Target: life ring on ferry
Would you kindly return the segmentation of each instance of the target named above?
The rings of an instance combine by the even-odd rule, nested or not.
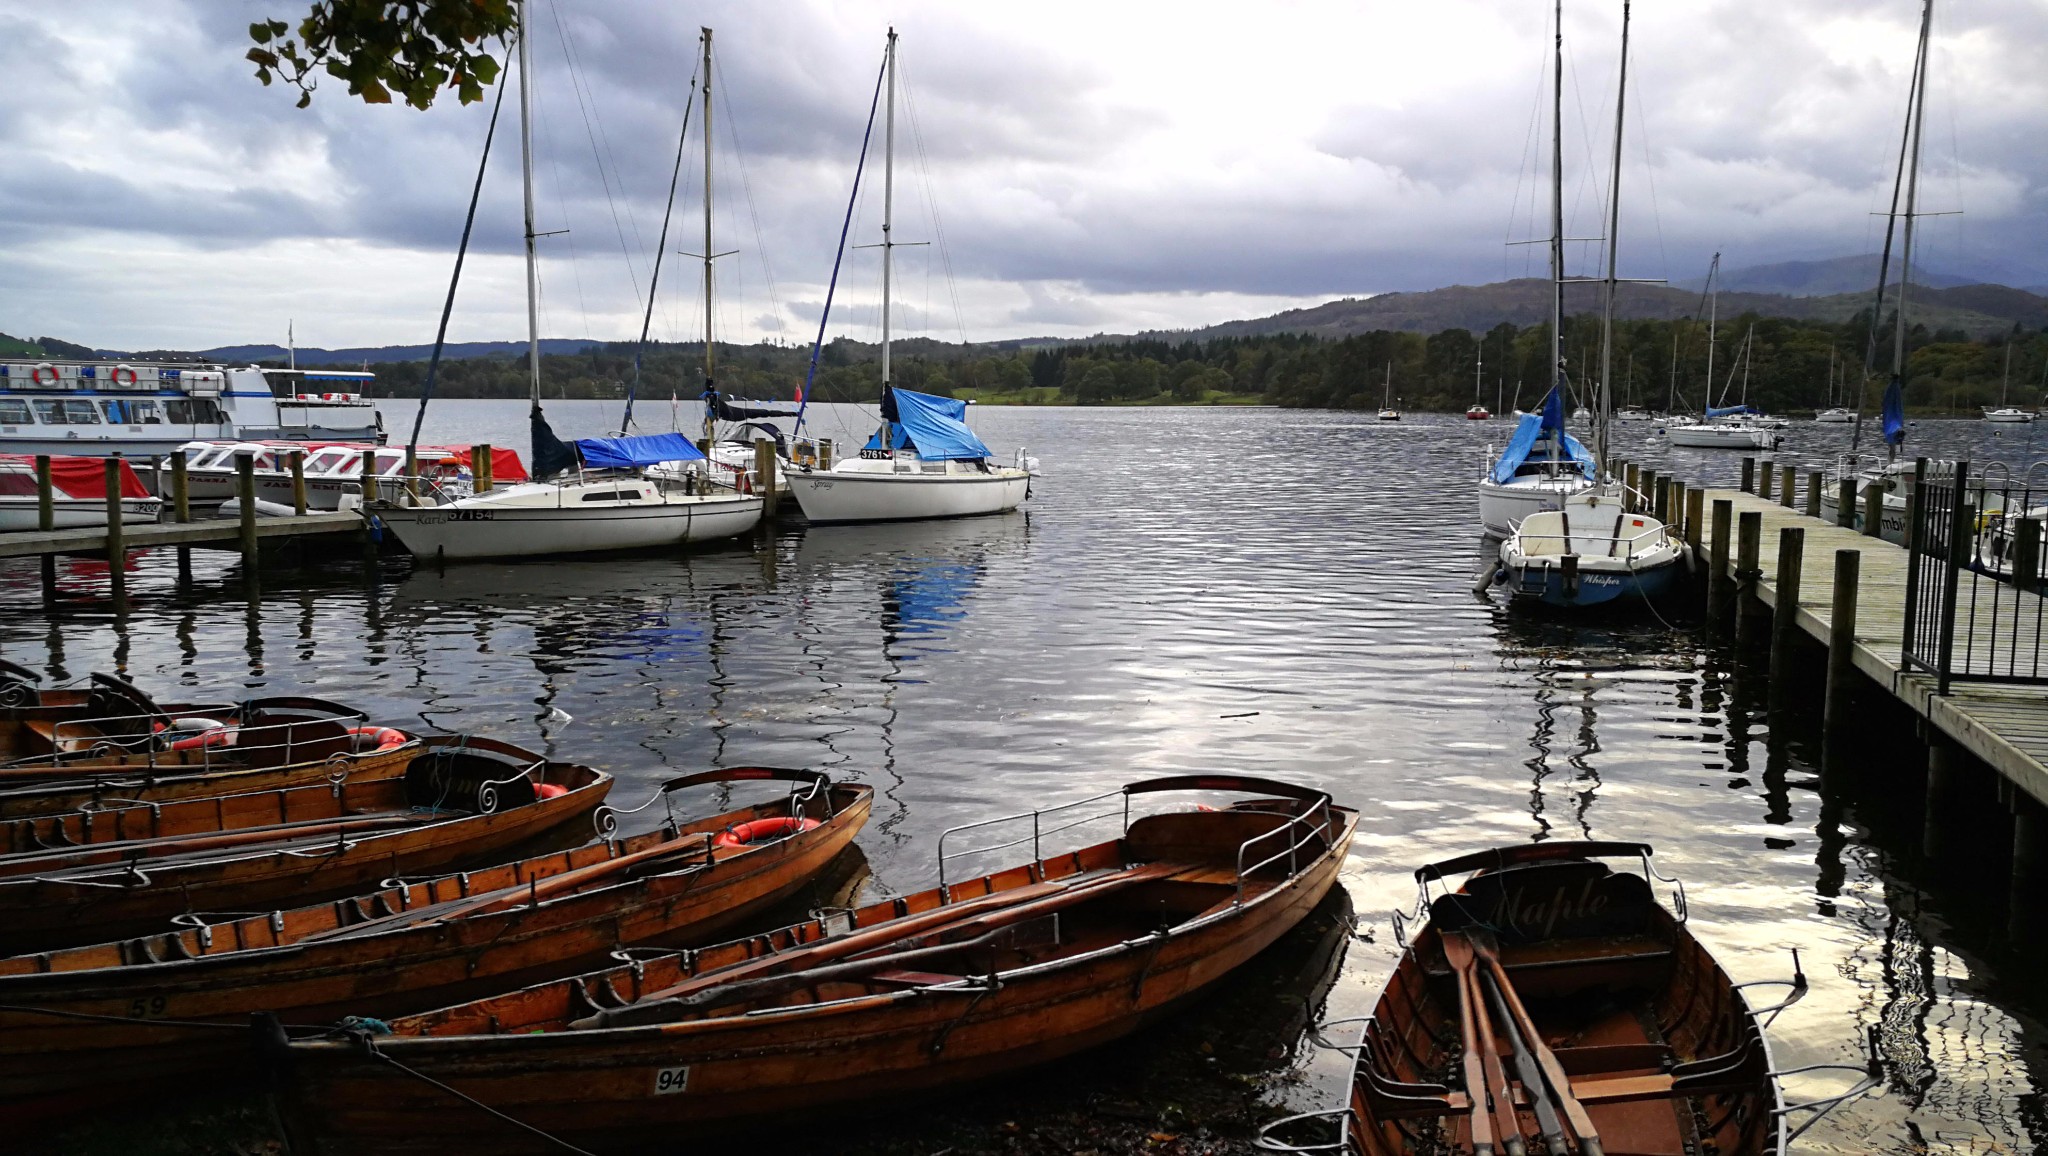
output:
[[[395,749],[407,743],[411,740],[401,731],[387,727],[352,727],[345,732],[357,740],[366,740],[352,744],[359,749],[367,747],[379,753]]]
[[[720,832],[713,840],[715,847],[741,848],[788,838],[819,827],[821,822],[811,818],[777,817],[736,824]]]
[[[135,369],[125,366],[117,366],[111,372],[111,381],[116,385],[134,385],[138,379]]]
[[[239,727],[209,719],[179,719],[174,721],[168,734],[184,734],[188,737],[175,739],[169,743],[169,751],[179,752],[234,745]],[[196,730],[192,724],[211,724],[199,726]]]
[[[61,379],[61,374],[54,366],[46,365],[40,365],[31,370],[31,383],[37,386],[57,384]],[[49,375],[46,379],[44,373]]]

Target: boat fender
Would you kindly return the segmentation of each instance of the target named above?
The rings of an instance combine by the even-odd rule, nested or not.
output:
[[[541,800],[563,797],[569,793],[568,788],[560,784],[546,783],[536,784],[535,791],[536,797]]]
[[[807,818],[778,817],[731,825],[714,838],[714,845],[729,848],[740,848],[762,843],[778,841],[821,826],[818,820]]]
[[[366,727],[351,727],[345,732],[355,740],[351,745],[357,750],[372,749],[377,752],[388,751],[404,745],[411,740],[403,732],[389,727]]]
[[[169,748],[173,751],[186,751],[214,747],[234,745],[238,727],[214,722],[213,727],[171,742]]]

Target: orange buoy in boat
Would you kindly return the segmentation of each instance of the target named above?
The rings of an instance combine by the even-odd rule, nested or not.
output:
[[[396,729],[387,727],[353,727],[345,732],[359,740],[354,745],[359,749],[370,748],[377,752],[392,750],[410,741],[404,733]]]
[[[560,784],[546,783],[540,783],[535,786],[536,797],[543,800],[562,797],[568,793],[568,788]]]
[[[714,846],[738,848],[784,839],[820,826],[819,820],[806,818],[778,817],[737,824],[727,828],[714,838]]]

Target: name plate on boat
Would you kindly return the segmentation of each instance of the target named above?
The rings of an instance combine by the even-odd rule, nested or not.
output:
[[[690,1069],[687,1065],[656,1069],[654,1084],[654,1095],[662,1095],[680,1093],[686,1090]]]

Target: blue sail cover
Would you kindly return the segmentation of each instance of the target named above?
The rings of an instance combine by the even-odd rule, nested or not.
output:
[[[1708,407],[1705,412],[1707,417],[1711,418],[1739,414],[1757,414],[1762,412],[1746,404],[1726,407]]]
[[[1548,438],[1562,438],[1563,453],[1559,455],[1560,465],[1567,471],[1576,471],[1589,480],[1597,480],[1597,466],[1591,454],[1578,440],[1562,429],[1561,416],[1551,421],[1553,409],[1561,413],[1561,403],[1553,405],[1547,400],[1542,412],[1524,414],[1503,453],[1490,474],[1496,484],[1511,482],[1524,462],[1549,460]],[[1552,399],[1560,396],[1553,390]]]
[[[573,443],[585,466],[592,469],[642,467],[666,462],[703,460],[704,456],[691,441],[679,433],[671,433],[625,437],[580,439]]]
[[[918,393],[891,387],[884,391],[881,416],[892,425],[893,449],[912,449],[924,460],[975,460],[993,457],[992,452],[965,423],[966,401]],[[865,449],[880,449],[879,432],[871,436]]]
[[[1902,380],[1896,373],[1891,378],[1883,395],[1882,408],[1882,427],[1884,439],[1887,445],[1895,447],[1903,443],[1905,432],[1905,422],[1903,410]]]

